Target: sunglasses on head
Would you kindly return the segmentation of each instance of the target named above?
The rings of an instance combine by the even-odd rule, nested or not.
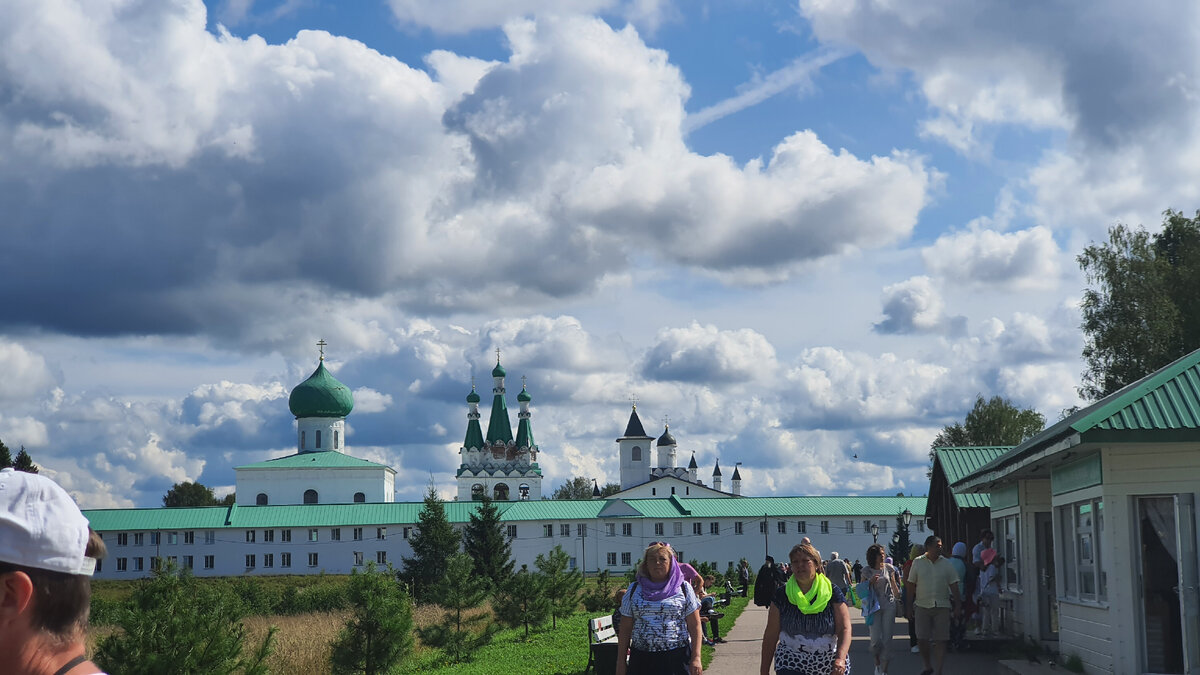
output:
[[[660,546],[668,548],[671,548],[671,546],[668,542],[662,541],[656,541],[649,544],[651,546]]]

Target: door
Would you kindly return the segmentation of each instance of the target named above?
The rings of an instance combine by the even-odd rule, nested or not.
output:
[[[1137,498],[1139,577],[1139,600],[1138,607],[1142,632],[1143,672],[1159,674],[1184,674],[1184,653],[1180,572],[1180,541],[1175,496],[1170,496]]]
[[[1058,640],[1059,620],[1055,573],[1053,522],[1051,512],[1036,512],[1035,521],[1037,548],[1037,585],[1039,596],[1038,604],[1040,636],[1042,640]]]

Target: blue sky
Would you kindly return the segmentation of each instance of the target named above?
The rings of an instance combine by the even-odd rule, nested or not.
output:
[[[942,425],[961,419],[978,396],[1001,395],[1054,419],[1077,400],[1081,345],[1077,305],[1085,283],[1073,258],[1117,221],[1156,228],[1167,207],[1190,212],[1199,205],[1196,8],[1185,2],[1135,8],[1113,1],[1078,7],[937,2],[597,0],[155,1],[20,0],[0,6],[0,266],[6,273],[0,317],[0,440],[24,447],[85,506],[154,506],[173,482],[194,479],[228,492],[236,466],[295,451],[286,394],[316,367],[316,341],[327,340],[330,366],[357,396],[346,439],[351,453],[397,467],[399,498],[418,499],[430,477],[449,495],[473,374],[486,392],[496,347],[502,350],[514,410],[520,375],[527,375],[547,492],[573,475],[616,481],[616,444],[634,395],[650,429],[668,417],[685,461],[742,463],[746,494],[923,493],[927,447]]]

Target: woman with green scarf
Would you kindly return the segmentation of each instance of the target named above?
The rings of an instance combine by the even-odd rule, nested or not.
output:
[[[768,675],[773,661],[776,675],[848,675],[850,671],[848,652],[851,642],[851,625],[846,596],[822,573],[821,554],[810,544],[800,544],[793,547],[789,555],[792,573],[784,587],[777,590],[772,600],[763,639],[760,674]]]

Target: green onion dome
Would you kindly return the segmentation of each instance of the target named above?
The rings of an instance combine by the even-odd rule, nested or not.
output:
[[[506,377],[506,371],[503,366],[498,363],[492,372],[492,377]]]
[[[345,417],[352,411],[354,403],[351,391],[328,371],[322,361],[311,376],[292,390],[289,399],[289,409],[296,418],[321,417]]]
[[[532,398],[525,388],[523,387],[522,391],[518,394],[517,399],[520,402],[529,402]]]
[[[481,399],[478,393],[474,389],[470,392],[465,400],[469,403],[480,403]]]

